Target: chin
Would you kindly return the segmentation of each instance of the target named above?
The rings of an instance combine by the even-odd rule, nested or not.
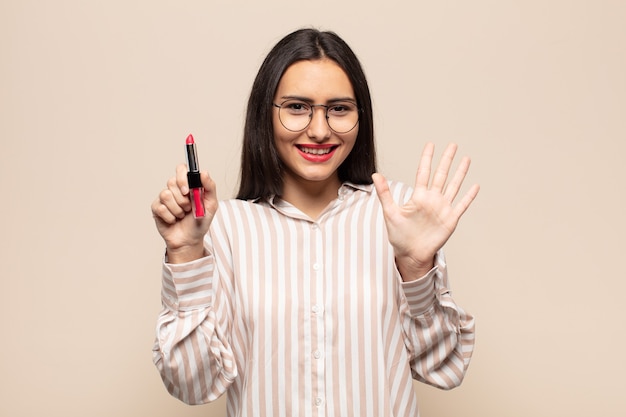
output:
[[[298,176],[301,178],[307,181],[318,182],[322,182],[327,181],[334,178],[335,176],[336,171],[332,171],[334,172],[314,173],[301,173],[303,174]]]

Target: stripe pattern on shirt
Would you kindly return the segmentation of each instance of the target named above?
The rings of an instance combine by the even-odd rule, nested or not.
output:
[[[315,221],[284,201],[256,202],[229,200],[221,203],[206,240],[207,257],[187,264],[164,264],[162,297],[164,308],[159,318],[154,353],[155,362],[170,393],[191,405],[211,401],[228,391],[228,416],[419,416],[413,378],[447,390],[461,384],[472,353],[474,337],[474,319],[456,305],[450,294],[446,265],[442,253],[438,254],[435,268],[427,275],[411,282],[403,282],[395,266],[393,250],[388,241],[381,208],[373,187],[344,184],[337,197]],[[412,190],[399,183],[390,183],[395,201],[406,201]]]

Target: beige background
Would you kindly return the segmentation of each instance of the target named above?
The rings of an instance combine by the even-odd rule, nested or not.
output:
[[[0,293],[0,416],[223,416],[223,399],[212,405],[189,407],[168,396],[150,360],[153,332],[159,308],[161,241],[153,227],[149,205],[184,156],[182,142],[191,131],[199,143],[200,164],[216,178],[222,198],[229,198],[236,187],[243,111],[254,74],[268,50],[281,36],[303,25],[335,30],[351,44],[365,67],[373,92],[381,171],[395,179],[411,183],[423,142],[434,141],[440,150],[452,140],[474,160],[470,181],[481,183],[482,191],[447,247],[456,300],[478,317],[477,349],[464,385],[448,393],[417,385],[423,416],[623,416],[626,412],[624,334],[624,256],[626,228],[623,203],[626,175],[626,1],[342,1],[283,2],[110,0],[101,2],[0,0],[0,189],[2,194],[0,264],[2,283]]]

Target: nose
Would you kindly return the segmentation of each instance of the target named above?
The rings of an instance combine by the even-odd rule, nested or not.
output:
[[[328,139],[331,134],[331,130],[327,118],[327,107],[323,105],[312,105],[311,110],[312,110],[311,119],[310,123],[307,129],[307,134],[311,139],[316,141],[321,142]]]

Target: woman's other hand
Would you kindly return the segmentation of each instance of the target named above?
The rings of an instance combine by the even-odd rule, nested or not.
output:
[[[201,179],[204,189],[204,195],[205,217],[196,219],[192,212],[192,207],[189,196],[190,191],[187,180],[187,167],[184,163],[176,167],[176,175],[168,180],[166,187],[159,194],[152,204],[151,209],[158,231],[165,241],[167,249],[168,261],[172,263],[182,263],[197,259],[204,256],[204,237],[208,231],[209,227],[218,207],[215,182],[211,178],[207,172],[201,172]]]
[[[449,172],[458,146],[454,144],[448,145],[431,180],[431,168],[435,146],[429,142],[424,148],[418,168],[413,194],[404,205],[398,206],[392,198],[386,179],[380,174],[376,173],[372,177],[383,211],[390,242],[394,249],[397,266],[404,280],[416,279],[427,273],[434,266],[434,257],[438,250],[442,248],[454,231],[461,217],[472,203],[479,191],[479,186],[475,184],[455,203],[456,198],[470,166],[470,158],[464,157],[448,183]]]

